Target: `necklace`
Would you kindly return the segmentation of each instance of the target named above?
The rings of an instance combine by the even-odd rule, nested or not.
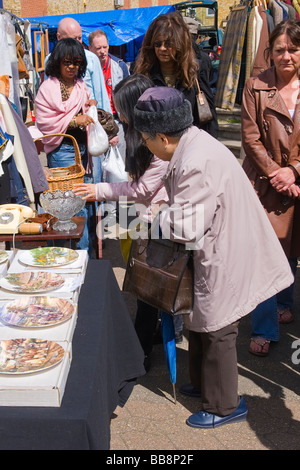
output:
[[[74,86],[75,82],[74,82],[71,84],[66,82],[64,79],[60,78],[59,77],[60,87],[61,91],[62,101],[67,101],[69,98],[72,90]]]
[[[163,74],[164,80],[168,87],[175,87],[176,81],[176,73],[172,73],[174,74]]]

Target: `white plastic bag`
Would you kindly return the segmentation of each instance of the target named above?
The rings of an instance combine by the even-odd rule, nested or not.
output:
[[[89,124],[87,128],[87,134],[88,152],[93,156],[99,156],[105,152],[106,152],[109,146],[108,136],[100,123],[98,119],[97,108],[93,105],[88,109],[87,113],[94,121],[94,123]]]
[[[123,160],[117,147],[115,146],[110,146],[109,150],[106,153],[101,159],[103,180],[105,182],[114,183],[119,182],[128,181],[128,175],[125,169],[125,165]]]

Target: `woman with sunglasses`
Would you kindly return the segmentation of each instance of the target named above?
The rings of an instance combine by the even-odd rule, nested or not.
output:
[[[134,71],[151,78],[156,86],[167,86],[176,88],[182,92],[187,100],[191,103],[193,115],[193,124],[198,127],[203,129],[210,133],[213,137],[217,137],[218,131],[218,125],[213,96],[207,80],[207,71],[200,68],[200,63],[196,56],[192,45],[190,33],[188,28],[180,13],[175,12],[158,16],[150,25],[144,37],[140,53],[137,59]],[[196,97],[197,91],[197,87],[196,82],[198,78],[200,88],[205,95],[209,104],[213,117],[212,121],[205,124],[200,124],[198,114]]]
[[[85,74],[87,63],[82,45],[74,39],[69,38],[59,40],[51,54],[46,67],[46,73],[49,78],[43,82],[39,89],[35,100],[36,112],[36,121],[38,129],[44,134],[70,134],[76,138],[80,150],[83,167],[87,167],[88,160],[87,155],[87,137],[86,128],[94,120],[85,113],[90,105],[97,103],[91,97],[89,90],[82,79]],[[74,152],[74,147],[70,139],[56,136],[44,140],[44,148],[47,155],[48,164],[49,168],[70,166],[75,163]]]
[[[92,182],[92,168],[88,169],[87,136],[86,127],[94,121],[86,113],[90,105],[97,105],[96,101],[91,98],[90,92],[82,78],[85,74],[87,62],[82,44],[72,38],[65,38],[58,41],[53,50],[47,63],[46,70],[47,79],[42,84],[39,89],[35,100],[36,114],[36,123],[38,128],[44,135],[51,134],[68,134],[74,136],[79,146],[82,163],[86,171],[84,179],[86,183]],[[49,168],[66,167],[75,165],[75,154],[72,139],[58,135],[43,140],[46,155]],[[88,228],[90,215],[85,207],[76,215],[85,216],[87,220],[82,238],[77,244],[77,249],[93,250]]]

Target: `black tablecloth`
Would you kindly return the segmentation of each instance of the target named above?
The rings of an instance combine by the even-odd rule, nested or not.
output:
[[[124,405],[130,394],[137,378],[145,373],[143,365],[143,354],[130,317],[109,261],[103,260],[89,260],[86,276],[79,298],[79,315],[72,343],[73,355],[71,367],[61,407],[57,408],[43,407],[0,407],[0,449],[82,450],[108,450],[110,441],[110,418],[117,405]]]

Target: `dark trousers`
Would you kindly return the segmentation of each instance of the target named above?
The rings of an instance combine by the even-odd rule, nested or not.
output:
[[[159,312],[158,309],[147,304],[140,300],[137,300],[137,309],[135,323],[135,329],[146,357],[151,353],[153,346],[153,340],[156,329],[159,316]],[[177,315],[173,317],[173,321],[175,333],[180,331],[182,334],[183,324],[182,315]]]
[[[158,318],[158,310],[155,308],[145,303],[140,300],[137,300],[137,310],[135,322],[135,329],[140,342],[146,356],[150,354],[152,350],[153,346],[153,336],[155,332],[157,324]]]
[[[238,333],[238,322],[217,331],[206,333],[202,333],[191,331],[189,333],[189,368],[191,383],[201,390],[202,407],[205,411],[222,416],[228,415],[234,411],[239,404],[238,387],[238,374],[237,363],[236,340]]]

